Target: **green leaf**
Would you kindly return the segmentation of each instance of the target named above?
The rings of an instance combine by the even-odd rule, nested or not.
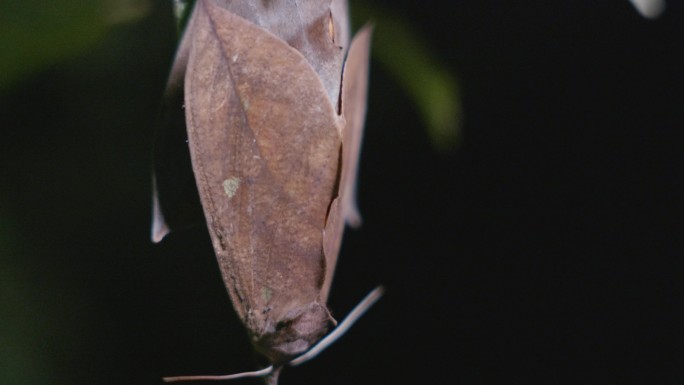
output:
[[[416,105],[423,118],[433,144],[438,150],[449,150],[457,144],[460,137],[460,121],[462,114],[458,83],[455,74],[447,68],[431,48],[429,43],[420,36],[407,21],[385,9],[380,10],[367,5],[367,2],[353,1],[351,10],[356,20],[371,20],[375,26],[372,54],[374,59],[398,81]]]
[[[149,8],[149,2],[145,0],[91,0],[87,1],[77,0],[45,1],[33,0],[4,0],[0,6],[0,93],[17,81],[78,53],[91,46],[102,38],[108,27],[114,24],[135,19],[144,14]]]
[[[195,0],[172,0],[174,17],[176,21],[177,32],[180,37],[186,25],[194,5]]]

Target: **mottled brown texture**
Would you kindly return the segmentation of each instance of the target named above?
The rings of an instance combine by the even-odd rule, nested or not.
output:
[[[273,361],[282,361],[291,356],[302,353],[325,333],[330,317],[316,310],[314,322],[305,310],[317,309],[326,263],[322,253],[322,232],[328,207],[333,198],[341,141],[337,129],[342,123],[326,96],[323,84],[300,53],[263,29],[207,1],[200,1],[193,22],[205,27],[195,29],[186,78],[186,116],[192,161],[202,204],[222,275],[238,313],[247,326],[258,349]],[[224,192],[223,181],[234,177],[241,182],[232,198]],[[300,329],[297,322],[304,319],[312,332],[303,330],[295,335],[289,329]]]
[[[258,26],[276,36],[298,51],[304,56],[323,82],[329,97],[333,104],[337,104],[340,76],[343,60],[349,37],[348,33],[347,0],[280,0],[258,1],[234,0],[213,0],[216,5]],[[335,26],[334,30],[335,36],[331,40],[328,30],[329,21],[331,17]]]
[[[348,32],[345,1],[301,1],[285,0],[258,2],[215,0],[198,0],[181,43],[170,81],[177,86],[183,73],[187,131],[193,170],[205,217],[223,279],[235,308],[248,330],[256,349],[278,367],[307,350],[321,338],[334,323],[326,305],[345,222],[358,223],[358,215],[354,201],[354,183],[365,112],[370,28],[365,28],[352,42],[343,72],[342,59],[347,52]],[[155,206],[153,237],[159,241],[167,232],[161,207]]]
[[[212,0],[213,4],[234,14],[273,34],[300,52],[307,60],[324,84],[328,97],[335,106],[339,105],[340,75],[344,57],[349,41],[349,30],[346,0],[280,0],[258,1],[232,0]],[[188,201],[196,200],[197,192],[187,153],[185,125],[182,117],[185,74],[191,45],[195,38],[194,30],[206,27],[197,24],[191,16],[178,49],[165,91],[161,122],[155,136],[155,151],[154,201],[152,239],[158,243],[171,231],[203,223],[201,209]],[[333,35],[331,40],[330,31],[331,23]]]

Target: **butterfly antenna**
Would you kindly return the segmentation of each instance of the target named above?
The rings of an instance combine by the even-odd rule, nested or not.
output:
[[[248,377],[262,377],[270,375],[274,373],[274,369],[273,365],[268,367],[257,371],[239,373],[235,374],[225,375],[207,375],[185,376],[163,377],[163,381],[168,383],[171,382],[189,381],[202,380],[229,380]]]
[[[335,329],[304,354],[289,362],[289,366],[296,366],[308,361],[316,356],[322,351],[328,347],[349,330],[354,323],[369,309],[380,299],[384,292],[384,287],[380,286],[369,293],[338,325]],[[238,373],[229,375],[205,375],[185,376],[163,377],[163,381],[168,383],[173,382],[204,380],[229,380],[248,377],[262,377],[271,376],[276,381],[278,370],[274,370],[273,366],[268,367],[257,371]]]
[[[380,299],[384,292],[384,287],[378,286],[365,297],[347,316],[334,330],[305,353],[289,362],[289,366],[296,366],[308,361],[313,358],[336,341],[340,337],[369,309]]]

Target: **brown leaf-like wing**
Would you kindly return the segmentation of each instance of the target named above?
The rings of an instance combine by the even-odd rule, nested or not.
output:
[[[339,118],[328,98],[322,82],[305,58],[282,40],[250,22],[206,0],[199,0],[195,8],[193,39],[186,76],[185,95],[187,126],[193,167],[210,234],[223,277],[236,310],[251,331],[258,334],[296,307],[318,300],[325,276],[326,262],[322,253],[323,235],[327,210],[335,192],[340,147]]]
[[[342,239],[345,223],[355,226],[359,225],[361,220],[355,200],[356,188],[356,178],[366,110],[370,44],[372,29],[369,25],[358,32],[352,41],[345,65],[342,81],[342,113],[345,120],[343,135],[342,167],[340,176],[338,197],[332,203],[324,234],[324,250],[327,262],[326,282],[322,294],[323,301],[327,300]]]
[[[186,129],[182,106],[184,97],[183,84],[192,38],[194,19],[191,17],[179,46],[167,84],[158,126],[155,135],[153,194],[152,240],[157,243],[172,230],[203,223],[204,219],[197,195],[197,191],[188,153]],[[340,76],[343,58],[348,42],[347,0],[311,0],[304,2],[297,0],[272,0],[265,2],[237,0],[213,0],[214,4],[274,34],[304,55],[323,82],[332,104],[337,105],[340,88]]]
[[[336,106],[338,101],[341,69],[348,37],[347,29],[348,21],[346,0],[280,0],[258,1],[232,0],[216,0],[215,4],[248,21],[270,32],[297,50],[307,59],[322,81],[332,103]]]

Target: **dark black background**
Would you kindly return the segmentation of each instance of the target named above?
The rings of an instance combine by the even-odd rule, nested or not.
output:
[[[684,61],[681,29],[684,6],[672,0],[662,18],[652,21],[641,18],[626,1],[532,1],[376,2],[411,21],[439,57],[460,79],[464,115],[461,146],[446,154],[434,150],[416,110],[399,85],[379,66],[374,64],[359,186],[364,228],[347,232],[329,305],[339,319],[378,283],[387,286],[386,296],[344,338],[311,363],[283,372],[281,384],[487,384],[636,381],[646,383],[684,382],[682,325],[684,226]],[[175,46],[169,2],[156,1],[154,11],[141,22],[112,29],[102,43],[86,53],[28,79],[4,94],[1,101],[0,206],[5,243],[2,250],[4,287],[13,289],[2,294],[3,332],[14,341],[3,350],[3,384],[157,384],[162,375],[224,373],[255,369],[252,353],[224,290],[205,228],[175,234],[155,247],[149,243],[151,138],[161,93]]]

